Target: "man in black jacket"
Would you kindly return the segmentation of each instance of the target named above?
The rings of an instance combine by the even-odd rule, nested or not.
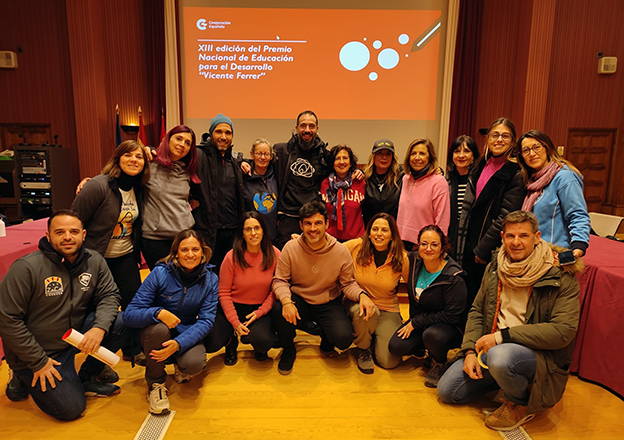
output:
[[[206,242],[213,252],[210,262],[216,266],[217,274],[224,258],[228,251],[232,249],[235,231],[238,221],[244,210],[242,171],[240,167],[242,160],[242,155],[233,151],[233,125],[230,118],[220,113],[211,120],[208,143],[197,145],[197,173],[202,182],[192,187],[192,197],[200,203],[193,211],[195,222],[195,229],[201,232]]]
[[[293,233],[301,233],[298,214],[299,210],[304,204],[313,200],[320,200],[319,194],[322,180],[327,176],[332,164],[328,163],[329,152],[326,145],[318,135],[318,119],[314,112],[309,109],[300,113],[297,118],[296,125],[291,138],[288,142],[275,144],[274,148],[277,159],[277,166],[276,171],[279,190],[278,203],[278,224],[276,244],[280,249],[290,240]]]
[[[119,393],[119,386],[97,381],[105,366],[90,355],[86,358],[78,375],[74,366],[75,348],[63,341],[62,337],[67,330],[74,328],[84,333],[84,337],[78,348],[85,354],[94,354],[101,345],[115,352],[126,343],[127,335],[118,311],[120,298],[117,287],[105,261],[100,254],[82,247],[86,232],[78,215],[72,211],[62,210],[52,215],[48,221],[48,231],[39,243],[39,250],[16,260],[0,285],[0,334],[13,375],[7,386],[6,395],[13,401],[25,400],[30,394],[38,407],[58,420],[73,420],[79,417],[86,408],[86,396],[110,396]],[[111,370],[110,381],[118,381],[118,376]]]

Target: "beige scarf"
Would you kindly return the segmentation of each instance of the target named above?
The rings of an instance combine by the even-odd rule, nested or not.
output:
[[[497,259],[498,263],[498,273],[500,281],[505,285],[515,288],[524,288],[533,286],[544,274],[553,267],[555,260],[553,252],[546,242],[542,239],[540,239],[534,250],[526,259],[515,262],[511,260],[507,254],[504,246],[501,246]]]

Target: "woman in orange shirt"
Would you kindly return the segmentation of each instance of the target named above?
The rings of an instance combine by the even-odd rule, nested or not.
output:
[[[381,367],[388,369],[396,368],[402,358],[390,354],[388,347],[389,340],[402,322],[397,294],[397,287],[402,275],[406,279],[409,272],[409,262],[394,218],[387,213],[380,213],[372,217],[363,236],[345,243],[353,258],[355,279],[377,307],[377,313],[366,322],[360,315],[359,304],[349,301],[345,303],[351,316],[355,336],[354,341],[359,350],[358,357],[358,367],[364,374],[371,374],[374,370],[371,348],[374,348],[374,358]],[[372,346],[373,335],[376,340]]]

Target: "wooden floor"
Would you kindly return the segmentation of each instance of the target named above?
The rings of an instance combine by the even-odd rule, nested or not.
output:
[[[256,362],[250,346],[239,345],[239,362],[233,367],[223,366],[223,351],[209,357],[207,370],[187,384],[178,384],[168,377],[172,409],[177,412],[164,439],[289,439],[410,439],[433,438],[437,440],[454,439],[501,439],[500,435],[484,426],[481,408],[494,408],[499,405],[490,399],[468,406],[451,406],[440,403],[434,390],[423,387],[424,374],[420,360],[410,358],[394,371],[385,371],[378,367],[373,375],[363,375],[357,369],[353,348],[334,359],[322,358],[318,351],[319,338],[302,334],[296,338],[298,353],[293,372],[287,377],[277,374],[277,361]],[[38,410],[31,399],[17,403],[10,402],[4,394],[8,374],[6,362],[0,369],[0,439],[92,440],[117,439],[133,439],[147,414],[146,387],[141,367],[131,368],[129,362],[122,362],[115,368],[120,376],[121,394],[112,398],[89,398],[87,410],[81,419],[67,423],[55,421]],[[564,399],[552,409],[526,425],[527,432],[535,439],[622,439],[624,430],[624,402],[600,387],[571,377]],[[270,350],[270,356],[276,358],[281,350]]]

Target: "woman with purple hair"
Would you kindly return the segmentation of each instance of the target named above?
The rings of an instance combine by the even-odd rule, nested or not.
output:
[[[184,125],[178,125],[170,130],[165,136],[158,147],[156,156],[150,164],[151,178],[145,187],[144,206],[144,218],[142,228],[142,253],[150,269],[153,269],[157,261],[169,254],[173,240],[177,232],[194,227],[194,222],[189,201],[190,184],[201,182],[196,173],[197,154],[196,149],[196,137],[192,129]]]

